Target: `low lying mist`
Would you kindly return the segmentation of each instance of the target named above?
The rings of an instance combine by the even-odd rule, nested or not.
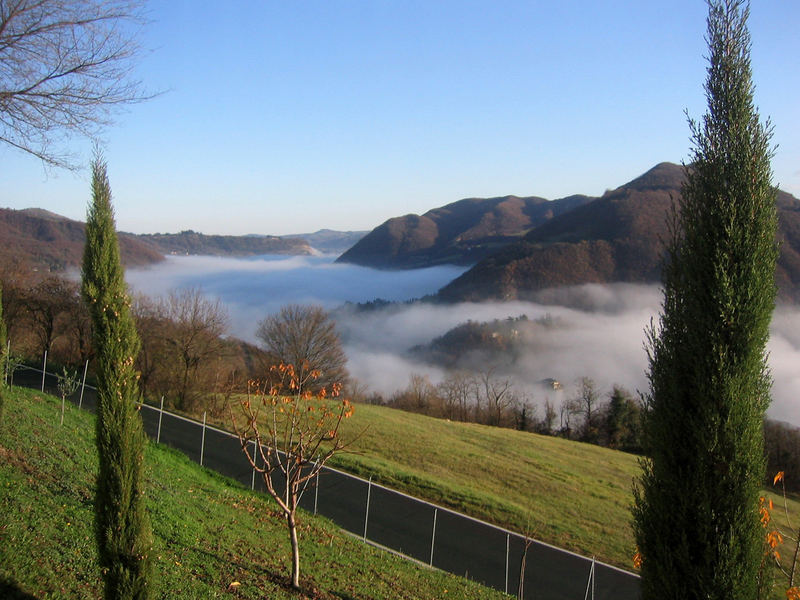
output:
[[[256,342],[255,332],[258,322],[287,303],[316,304],[330,310],[346,302],[362,302],[380,298],[392,301],[400,301],[420,297],[434,292],[465,271],[465,267],[443,266],[411,271],[381,271],[358,266],[334,263],[335,255],[319,256],[264,256],[244,259],[202,256],[169,256],[164,262],[145,269],[128,269],[126,279],[134,291],[151,296],[163,296],[175,288],[200,288],[208,297],[220,300],[229,311],[232,335],[251,342]]]
[[[513,362],[499,362],[491,356],[476,357],[475,365],[512,380],[537,405],[557,394],[546,391],[540,381],[553,378],[563,384],[567,395],[577,379],[584,376],[592,378],[602,390],[609,391],[614,384],[623,385],[632,391],[645,389],[646,358],[643,348],[643,330],[659,307],[659,290],[654,286],[615,285],[611,286],[582,286],[551,295],[546,303],[517,302],[444,305],[417,304],[368,313],[343,312],[337,315],[353,375],[377,391],[387,395],[405,386],[411,372],[427,375],[433,384],[445,378],[445,371],[441,368],[416,362],[408,350],[413,346],[426,344],[456,326],[469,321],[483,322],[525,315],[530,321],[550,317],[557,325],[537,329],[534,335],[523,340]],[[582,304],[583,309],[570,308],[556,303],[571,305]]]
[[[555,325],[535,328],[522,342],[512,361],[487,355],[474,357],[475,363],[511,380],[535,405],[573,395],[579,377],[592,377],[600,391],[608,393],[615,384],[634,392],[647,390],[644,331],[660,309],[661,295],[658,286],[620,284],[579,286],[539,293],[535,302],[475,303],[440,305],[421,303],[392,305],[386,308],[362,312],[342,304],[366,302],[379,298],[399,302],[431,294],[464,271],[464,267],[446,266],[410,271],[384,271],[333,263],[333,257],[208,258],[204,257],[171,257],[164,263],[147,269],[127,271],[127,279],[134,291],[160,297],[172,289],[198,287],[210,298],[219,299],[229,312],[232,335],[254,343],[257,322],[287,303],[314,303],[333,311],[348,359],[348,370],[366,387],[387,397],[408,385],[411,374],[425,375],[435,385],[447,376],[443,368],[418,359],[409,350],[415,346],[423,346],[464,322],[483,322],[526,316],[531,322],[548,317]],[[774,314],[769,351],[774,384],[770,417],[800,426],[800,369],[800,309],[782,305]],[[565,388],[559,392],[541,386],[541,381],[549,378],[561,382]]]

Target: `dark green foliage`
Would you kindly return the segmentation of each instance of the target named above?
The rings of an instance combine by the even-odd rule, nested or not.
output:
[[[740,0],[710,0],[707,35],[710,64],[705,88],[709,107],[701,123],[691,122],[694,148],[685,186],[674,219],[663,275],[664,298],[659,329],[651,328],[649,339],[650,385],[645,423],[643,475],[635,491],[634,532],[642,557],[642,598],[754,599],[758,594],[758,573],[763,553],[763,532],[758,519],[759,488],[764,478],[763,415],[769,403],[771,380],[766,364],[765,347],[775,298],[776,226],[775,191],[770,182],[770,127],[761,124],[754,106],[749,56],[750,40],[747,28],[748,5]]]
[[[96,362],[98,397],[96,436],[99,459],[99,469],[95,502],[95,528],[107,599],[143,599],[149,597],[150,587],[152,534],[145,506],[142,485],[142,458],[145,441],[141,419],[135,403],[138,396],[137,379],[134,363],[140,345],[131,312],[122,270],[105,163],[97,158],[93,164],[92,203],[87,214],[86,243],[83,262],[82,292],[91,316]]]
[[[614,386],[609,396],[609,400],[604,419],[604,425],[607,447],[628,452],[641,452],[641,412],[639,404],[633,399],[628,391],[619,386]]]

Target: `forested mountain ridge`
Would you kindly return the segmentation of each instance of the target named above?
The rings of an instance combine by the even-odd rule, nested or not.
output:
[[[85,240],[85,224],[41,209],[30,209],[16,210],[5,208],[0,210],[0,257],[7,265],[11,262],[25,263],[36,269],[57,272],[79,267],[81,263]],[[131,234],[120,233],[119,238],[123,263],[127,266],[141,266],[158,262],[164,259],[163,252],[153,245]]]
[[[308,255],[313,253],[313,249],[309,245],[306,240],[299,238],[287,238],[275,236],[260,235],[242,236],[220,235],[208,235],[190,230],[173,233],[140,234],[136,237],[152,244],[166,254],[229,256],[252,256],[272,254]]]
[[[85,240],[85,224],[39,208],[17,210],[8,208],[0,208],[0,256],[6,264],[19,263],[40,271],[61,272],[71,268],[80,268]],[[174,234],[135,234],[119,232],[120,247],[123,264],[128,267],[146,266],[162,261],[166,254],[231,256],[252,256],[266,254],[310,255],[316,251],[301,237],[207,235],[190,230]],[[336,232],[328,232],[327,237],[335,236]]]
[[[537,197],[506,196],[491,198],[474,198],[464,199],[429,211],[422,215],[411,214],[390,219],[373,230],[340,257],[337,262],[351,263],[369,267],[399,269],[424,267],[440,264],[452,264],[469,265],[516,240],[536,226],[591,200],[585,196],[578,195],[551,201]]]
[[[667,224],[672,203],[680,197],[685,168],[671,163],[660,163],[640,177],[532,230],[521,240],[484,259],[440,291],[437,297],[446,301],[478,301],[492,299],[528,299],[541,289],[590,283],[659,283],[664,239],[668,234]],[[788,193],[778,190],[777,197],[781,251],[775,278],[782,298],[797,301],[800,297],[800,201]]]

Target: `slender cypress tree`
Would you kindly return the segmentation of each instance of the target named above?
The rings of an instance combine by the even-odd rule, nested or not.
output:
[[[770,400],[771,377],[768,370],[765,349],[776,292],[774,274],[777,255],[775,191],[771,183],[771,127],[761,123],[754,105],[749,55],[750,39],[746,24],[750,5],[740,0],[709,0],[707,39],[710,53],[705,89],[709,108],[700,123],[690,122],[693,144],[692,163],[686,167],[686,181],[674,215],[663,273],[664,296],[660,326],[649,331],[649,390],[644,442],[646,454],[641,480],[635,488],[634,531],[642,558],[642,598],[751,600],[758,596],[758,570],[763,554],[763,533],[758,516],[759,490],[764,478],[762,419]]]
[[[141,419],[136,406],[138,375],[134,368],[134,361],[140,347],[121,266],[106,165],[99,157],[92,164],[92,203],[87,214],[86,243],[83,260],[82,291],[91,316],[96,362],[98,397],[96,431],[99,465],[95,503],[95,530],[104,579],[106,600],[143,599],[149,597],[150,587],[152,533],[145,507],[142,479],[143,453],[145,441]]]

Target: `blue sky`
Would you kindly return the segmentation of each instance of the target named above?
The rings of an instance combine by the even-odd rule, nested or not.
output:
[[[253,1],[155,0],[148,4],[150,21],[139,38],[146,50],[136,70],[148,90],[165,92],[149,102],[130,107],[104,135],[119,229],[136,232],[171,232],[186,229],[225,234],[287,234],[320,229],[371,229],[392,216],[421,212],[465,197],[513,194],[556,198],[575,193],[598,195],[629,180],[663,160],[678,162],[689,156],[689,132],[684,111],[699,118],[705,109],[705,3],[699,0],[665,2],[591,1],[308,0],[303,2]],[[756,99],[762,117],[771,117],[778,147],[773,163],[776,184],[800,197],[800,3],[793,0],[753,0],[750,24]],[[17,208],[36,206],[83,220],[88,199],[88,173],[48,172],[33,158],[0,146],[0,205]],[[90,161],[91,144],[76,139],[73,150]]]

